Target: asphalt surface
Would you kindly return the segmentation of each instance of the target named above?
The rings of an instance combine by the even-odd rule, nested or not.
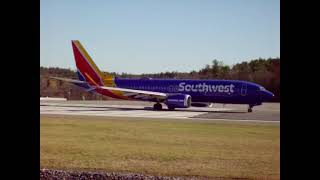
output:
[[[230,105],[214,104],[213,107],[193,107],[185,109],[177,109],[174,111],[167,110],[165,105],[163,105],[163,110],[159,111],[154,111],[152,108],[154,103],[137,101],[40,101],[40,114],[73,115],[99,116],[118,117],[135,117],[158,118],[196,119],[213,120],[248,121],[255,121],[278,122],[280,121],[280,103],[264,103],[263,105],[254,107],[253,112],[249,113],[247,111],[247,105]]]

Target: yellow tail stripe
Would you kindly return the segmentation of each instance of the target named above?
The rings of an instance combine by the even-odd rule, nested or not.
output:
[[[86,72],[85,74],[95,86],[99,86]]]

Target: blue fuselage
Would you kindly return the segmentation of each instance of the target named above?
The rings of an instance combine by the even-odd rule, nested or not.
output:
[[[260,85],[253,83],[245,81],[231,80],[179,80],[157,79],[131,79],[115,78],[114,81],[117,87],[121,88],[125,88],[132,89],[165,93],[170,94],[187,94],[191,96],[193,102],[210,102],[232,104],[244,104],[259,105],[263,102],[270,100],[273,96],[273,94],[265,89]]]

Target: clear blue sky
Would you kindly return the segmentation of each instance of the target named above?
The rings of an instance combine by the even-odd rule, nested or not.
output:
[[[188,72],[192,70],[198,70],[207,64],[211,64],[213,59],[218,59],[229,65],[256,58],[280,57],[280,0],[116,0],[112,1],[106,0],[41,0],[40,33],[40,65],[48,67],[59,67],[75,69],[75,65],[71,45],[71,40],[76,39],[80,41],[86,49],[99,68],[104,71],[136,73],[137,74],[170,71]]]

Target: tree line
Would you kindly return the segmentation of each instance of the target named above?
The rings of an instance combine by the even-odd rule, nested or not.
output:
[[[124,73],[120,74],[113,72],[109,72],[109,74],[119,77],[126,78],[142,78],[147,77],[152,78],[175,79],[224,79],[243,80],[253,82],[262,85],[268,90],[274,93],[275,97],[273,101],[280,101],[280,58],[270,58],[266,59],[258,58],[260,59],[255,59],[248,62],[246,61],[236,64],[232,66],[224,65],[222,61],[214,59],[211,63],[206,65],[201,69],[197,71],[185,72],[165,72],[149,74],[134,74]],[[65,82],[55,80],[48,77],[53,76],[77,79],[76,72],[70,69],[66,69],[54,67],[40,67],[40,97],[64,97],[68,99],[78,100],[82,99],[91,100],[104,100],[109,98],[97,94],[84,92],[83,90],[78,87]]]

